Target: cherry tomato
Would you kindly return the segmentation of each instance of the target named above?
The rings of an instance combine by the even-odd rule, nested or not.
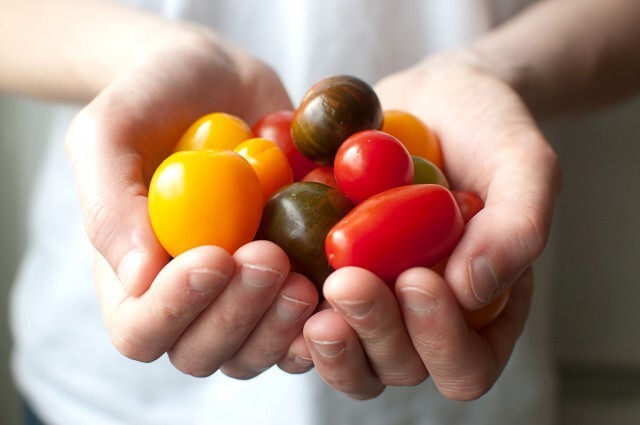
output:
[[[300,181],[306,174],[318,165],[302,154],[294,145],[291,134],[291,123],[294,115],[294,111],[284,110],[271,113],[265,116],[251,128],[255,136],[265,138],[274,142],[280,147],[287,157],[292,168],[295,181]]]
[[[335,178],[334,171],[334,167],[330,166],[319,166],[309,172],[302,180],[304,182],[316,182],[321,183],[336,189],[339,189],[338,185]]]
[[[397,187],[375,195],[357,206],[333,227],[327,236],[325,244],[326,254],[330,264],[335,269],[347,266],[358,266],[369,270],[391,285],[400,273],[409,268],[418,266],[431,267],[448,257],[462,236],[464,229],[462,217],[455,201],[449,190],[439,185],[426,184]]]
[[[405,146],[411,154],[424,158],[436,165],[441,170],[443,170],[443,161],[440,144],[435,135],[420,119],[410,113],[396,110],[388,110],[384,112],[382,131],[389,133],[400,140]]]
[[[191,125],[181,138],[174,150],[177,151],[211,149],[232,149],[241,142],[254,137],[249,125],[241,119],[235,116],[225,113],[217,112],[203,116]]]
[[[241,143],[235,147],[234,151],[246,159],[253,168],[260,182],[265,203],[270,198],[272,194],[282,187],[293,182],[293,173],[291,167],[285,154],[275,143],[263,138],[252,138]]]
[[[479,330],[490,324],[502,311],[506,305],[510,296],[511,288],[509,288],[503,292],[495,299],[490,303],[477,310],[469,310],[463,309],[464,316],[468,324],[475,330]]]
[[[148,198],[150,220],[154,231],[159,241],[169,254],[174,257],[192,248],[203,245],[217,245],[231,253],[254,238],[259,225],[262,211],[263,197],[258,178],[252,167],[239,155],[229,150],[177,151],[160,164],[151,180]]]
[[[336,153],[334,165],[335,177],[341,191],[357,204],[374,195],[388,189],[411,184],[413,180],[414,166],[409,152],[395,137],[377,130],[366,130],[354,134],[344,141]]]
[[[463,217],[465,224],[474,216],[480,211],[484,208],[484,203],[482,199],[477,193],[470,191],[453,190],[452,193],[459,207]]]
[[[433,163],[421,157],[412,155],[412,159],[414,166],[414,173],[413,184],[438,184],[447,188],[449,188],[449,184],[443,172]]]

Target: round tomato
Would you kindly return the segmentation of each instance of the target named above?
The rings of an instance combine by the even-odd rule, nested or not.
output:
[[[245,141],[236,146],[234,150],[248,161],[257,175],[261,185],[265,202],[270,198],[272,194],[282,187],[293,182],[293,173],[291,167],[285,154],[275,143],[263,138],[254,138]]]
[[[366,130],[354,134],[344,141],[336,153],[334,165],[335,177],[341,191],[357,204],[374,195],[388,189],[411,184],[413,180],[414,170],[413,162],[408,151],[395,137],[377,130]]]
[[[309,172],[318,165],[305,156],[295,147],[291,134],[291,123],[294,115],[294,111],[284,110],[274,112],[266,115],[253,126],[252,130],[255,136],[268,139],[277,144],[287,157],[292,168],[295,181],[299,181]]]
[[[399,274],[411,267],[432,267],[449,256],[462,236],[464,229],[462,217],[455,201],[449,190],[439,185],[424,184],[398,187],[375,195],[357,206],[333,227],[327,236],[325,244],[326,254],[330,264],[335,269],[347,266],[357,266],[369,270],[392,286]]]
[[[413,184],[438,184],[447,188],[449,188],[449,184],[443,172],[431,162],[421,157],[412,155],[412,159],[414,166],[414,171]]]
[[[229,150],[214,150],[176,152],[160,164],[151,180],[148,197],[149,213],[152,227],[159,241],[169,254],[174,257],[194,247],[205,245],[217,245],[231,253],[254,238],[259,225],[262,211],[263,197],[258,177],[248,162],[239,155]]]
[[[335,178],[334,171],[334,167],[330,166],[319,166],[312,170],[307,174],[306,174],[302,180],[304,182],[316,182],[321,183],[336,189],[339,189]]]
[[[453,190],[452,193],[459,207],[463,217],[465,224],[474,216],[484,208],[484,203],[482,199],[477,193],[471,191]]]
[[[388,110],[384,112],[382,131],[389,133],[400,140],[406,147],[411,154],[424,158],[436,165],[439,169],[443,170],[443,161],[440,144],[438,140],[431,130],[418,118],[410,113],[396,110]]]
[[[253,134],[248,124],[238,117],[225,113],[217,112],[203,116],[191,125],[181,138],[174,151],[213,149],[232,149],[237,145],[243,141],[252,138]]]

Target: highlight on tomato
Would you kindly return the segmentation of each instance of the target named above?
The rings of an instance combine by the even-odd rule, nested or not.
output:
[[[251,129],[245,121],[238,117],[227,113],[219,112],[214,112],[201,117],[191,125],[183,135],[173,151],[213,149],[232,149],[241,142],[254,137]]]

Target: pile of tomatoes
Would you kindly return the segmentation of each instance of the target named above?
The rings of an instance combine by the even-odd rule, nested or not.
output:
[[[171,155],[156,170],[149,187],[149,210],[152,227],[163,247],[174,257],[191,248],[202,245],[218,245],[231,252],[255,238],[271,240],[287,251],[293,269],[308,276],[319,288],[330,273],[339,267],[358,266],[370,270],[391,286],[399,274],[410,267],[420,266],[441,269],[463,234],[465,223],[483,207],[482,200],[472,192],[451,191],[443,170],[443,160],[439,142],[426,125],[416,117],[404,111],[383,111],[375,92],[368,84],[353,76],[341,75],[321,80],[309,90],[295,111],[279,111],[266,116],[252,127],[237,117],[219,112],[203,116],[187,130]]]

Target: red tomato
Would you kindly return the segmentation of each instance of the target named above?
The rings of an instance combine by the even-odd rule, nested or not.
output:
[[[465,224],[476,214],[484,208],[484,203],[480,196],[474,192],[469,191],[453,190],[452,193],[459,207],[463,217]]]
[[[414,164],[408,151],[401,142],[392,136],[377,130],[366,130],[355,133],[344,141],[336,153],[334,165],[335,177],[341,191],[356,204],[378,193],[395,187],[413,184]]]
[[[321,183],[339,190],[339,188],[335,178],[334,171],[334,167],[330,166],[319,166],[312,170],[306,175],[304,177],[301,181],[308,182],[316,182]]]
[[[275,142],[286,155],[293,171],[295,181],[300,181],[306,174],[318,165],[302,154],[294,145],[291,134],[291,123],[294,115],[294,111],[284,110],[271,113],[265,116],[251,128],[256,137],[264,138]]]
[[[369,270],[391,285],[400,273],[409,268],[418,266],[431,267],[448,257],[462,236],[464,229],[463,219],[452,195],[449,190],[439,185],[428,184],[397,187],[375,195],[357,206],[331,229],[325,241],[325,251],[330,264],[335,269],[348,266],[358,266]]]

